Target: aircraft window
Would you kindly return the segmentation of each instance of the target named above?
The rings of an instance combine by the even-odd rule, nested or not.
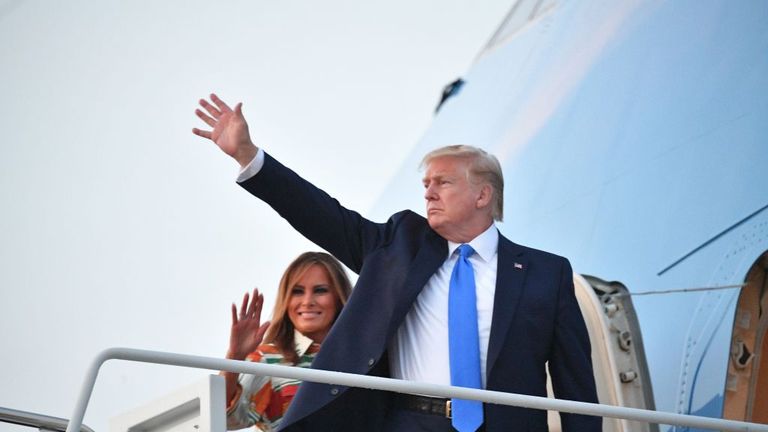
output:
[[[745,284],[739,296],[732,332],[730,358],[727,375],[723,412],[723,417],[727,419],[749,421],[768,424],[768,336],[768,286],[768,250],[756,260],[745,277]]]
[[[435,113],[439,112],[439,111],[442,106],[448,99],[457,95],[465,83],[463,79],[459,78],[445,86],[442,92],[440,100],[435,109]]]
[[[487,48],[497,45],[516,33],[529,23],[534,21],[548,12],[553,9],[556,4],[556,0],[518,0],[512,7],[512,8],[505,18],[502,24],[493,36],[488,44]]]

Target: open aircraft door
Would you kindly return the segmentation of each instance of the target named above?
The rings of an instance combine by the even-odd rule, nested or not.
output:
[[[746,275],[745,284],[739,296],[732,333],[731,346],[725,392],[723,418],[761,423],[768,423],[768,336],[768,312],[768,250],[756,260]]]
[[[576,296],[588,329],[592,351],[592,359],[599,401],[604,404],[645,409],[654,409],[653,395],[643,347],[641,334],[629,292],[625,286],[617,282],[607,282],[591,276],[574,274],[574,283]],[[603,418],[603,432],[658,432],[658,425],[632,421]],[[551,432],[561,431],[558,412],[548,412]],[[549,385],[550,396],[553,394]]]

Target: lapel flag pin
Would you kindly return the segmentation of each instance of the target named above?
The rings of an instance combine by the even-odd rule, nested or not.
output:
[[[514,264],[514,268],[522,270],[523,269],[523,265],[519,263],[515,262]]]

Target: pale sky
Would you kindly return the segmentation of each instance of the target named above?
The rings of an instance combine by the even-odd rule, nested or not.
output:
[[[0,365],[0,406],[69,418],[87,367],[96,354],[107,347],[121,346],[221,357],[227,346],[230,304],[256,285],[265,292],[270,314],[274,291],[284,266],[303,250],[317,250],[264,205],[236,185],[237,164],[208,142],[191,134],[191,128],[204,126],[193,114],[198,99],[213,91],[232,104],[242,100],[254,141],[276,157],[339,199],[343,204],[366,214],[428,125],[443,86],[465,72],[515,0],[482,2],[431,0],[417,2],[291,1],[82,1],[0,0],[0,91],[4,99],[0,124],[3,135],[0,163]],[[202,377],[209,372],[111,361],[102,369],[84,421],[95,430],[106,430],[109,418]],[[0,431],[29,430],[0,423]],[[422,194],[417,183],[412,193]]]

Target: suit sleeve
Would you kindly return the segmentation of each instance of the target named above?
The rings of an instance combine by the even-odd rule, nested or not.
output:
[[[591,347],[586,326],[575,296],[572,269],[568,260],[563,259],[558,296],[557,313],[552,353],[549,363],[549,369],[555,397],[561,399],[598,403],[591,358]],[[565,413],[560,413],[563,432],[588,431],[598,432],[602,430],[602,419],[597,417]]]
[[[269,155],[265,154],[264,166],[257,174],[239,185],[269,205],[291,224],[294,228],[312,242],[328,251],[356,273],[360,272],[365,255],[383,241],[387,225],[374,223],[364,218],[359,214],[340,205],[338,201],[299,176],[294,172],[281,164]]]

